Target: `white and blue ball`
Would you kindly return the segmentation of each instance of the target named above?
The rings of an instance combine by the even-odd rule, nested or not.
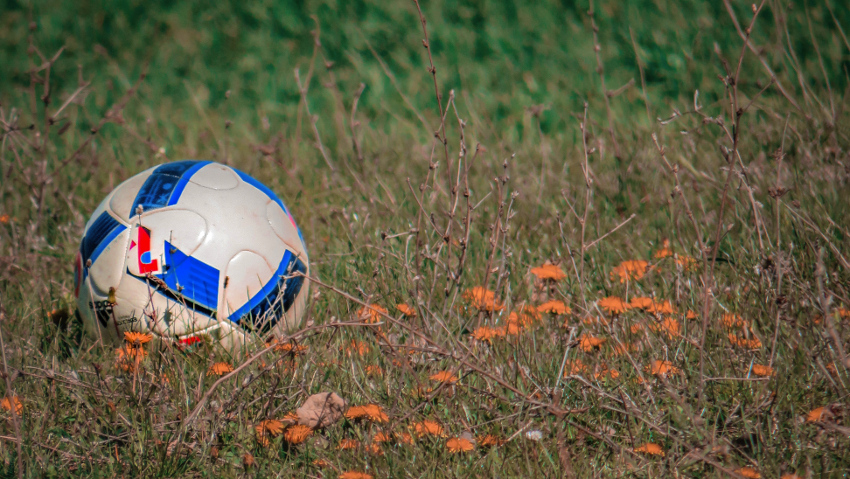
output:
[[[75,264],[75,292],[79,312],[88,330],[96,336],[119,341],[126,331],[150,332],[159,339],[184,344],[192,344],[209,338],[229,349],[237,348],[256,338],[298,326],[304,312],[308,290],[309,261],[301,232],[283,202],[266,186],[239,170],[210,161],[178,161],[151,168],[123,182],[103,200],[87,223]]]

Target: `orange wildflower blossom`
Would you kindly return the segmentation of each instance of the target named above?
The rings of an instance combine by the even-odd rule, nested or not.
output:
[[[468,452],[474,450],[474,444],[470,440],[463,438],[451,438],[447,440],[446,445],[447,450],[452,453]]]
[[[736,336],[735,334],[730,333],[728,336],[730,342],[734,345],[743,349],[755,350],[762,348],[762,342],[757,338],[748,339],[743,337]]]
[[[295,344],[287,342],[288,343],[277,344],[274,349],[275,351],[280,352],[285,354],[288,353],[296,356],[305,354],[309,350],[309,346],[301,344]]]
[[[564,377],[567,377],[582,374],[587,372],[587,366],[579,359],[572,359],[566,361],[564,371]]]
[[[355,355],[363,356],[369,353],[370,349],[369,345],[364,342],[360,342],[353,339],[346,348],[346,351],[350,357],[350,355]]]
[[[579,346],[583,351],[588,352],[598,349],[601,345],[605,343],[606,339],[602,338],[595,337],[587,334],[583,334],[578,338]]]
[[[375,323],[380,322],[382,318],[382,314],[388,314],[388,310],[379,305],[375,304],[371,304],[361,308],[357,311],[356,316],[360,321],[367,323]]]
[[[234,370],[233,366],[226,362],[217,362],[212,365],[208,370],[207,375],[212,375],[221,376],[231,372]]]
[[[606,326],[609,324],[607,319],[603,317],[592,316],[588,316],[582,319],[583,324],[588,325],[601,325]],[[568,327],[568,325],[566,324],[563,326]]]
[[[127,344],[133,347],[140,347],[145,344],[152,340],[152,335],[139,332],[124,332],[124,339]]]
[[[753,374],[759,377],[771,377],[774,373],[774,369],[768,366],[764,365],[757,364],[753,364],[752,369]]]
[[[666,317],[658,323],[654,323],[650,324],[650,329],[656,332],[661,332],[671,339],[674,337],[679,335],[680,327],[679,322],[675,319],[670,317]]]
[[[8,396],[0,400],[0,406],[5,410],[10,412],[14,409],[14,410],[17,415],[21,415],[23,411],[23,405],[17,396]]]
[[[671,361],[655,360],[649,365],[645,367],[645,371],[654,375],[659,376],[678,375],[681,371],[673,365]]]
[[[256,432],[258,436],[265,435],[269,435],[276,436],[280,434],[284,431],[285,427],[284,423],[282,421],[274,419],[264,420],[260,422],[254,427]]]
[[[297,424],[286,429],[284,433],[284,440],[290,444],[294,444],[293,445],[302,443],[312,434],[313,430],[309,427],[305,425]]]
[[[654,302],[647,309],[646,307],[647,312],[655,314],[674,314],[675,310],[669,300],[666,300],[660,303],[652,301]]]
[[[403,432],[397,436],[397,443],[400,444],[407,444],[409,445],[414,443],[414,439],[412,435],[406,432]]]
[[[810,423],[814,423],[821,422],[827,419],[832,415],[828,408],[829,407],[819,407],[810,411],[806,416],[806,422]]]
[[[390,442],[393,438],[391,434],[383,431],[379,431],[381,432],[376,433],[373,438],[373,442],[377,443],[381,443]]]
[[[594,375],[594,379],[598,380],[603,379],[610,377],[611,379],[615,379],[619,378],[620,374],[616,369],[610,368],[604,362],[599,369]]]
[[[677,266],[680,267],[684,271],[690,271],[696,268],[698,262],[696,258],[686,255],[676,255],[675,261]]]
[[[462,297],[478,310],[492,312],[504,309],[504,305],[500,304],[495,297],[495,292],[489,290],[483,287],[478,286],[467,290],[463,293]]]
[[[687,310],[686,315],[686,319],[690,319],[689,320],[698,318],[695,312],[691,310]]]
[[[331,466],[330,462],[324,459],[316,459],[312,461],[312,465],[319,468],[326,468]]]
[[[490,341],[496,337],[504,336],[505,332],[504,328],[495,328],[487,326],[482,326],[477,328],[471,333],[472,337],[479,341],[486,342]]]
[[[755,469],[750,467],[743,467],[733,471],[738,474],[748,479],[759,479],[763,476]]]
[[[630,308],[637,308],[646,310],[651,307],[655,304],[654,300],[652,298],[644,297],[633,297],[629,304]]]
[[[373,422],[384,423],[389,422],[389,417],[380,405],[374,404],[367,404],[360,406],[352,406],[345,412],[345,417],[352,420],[361,419],[367,419]]]
[[[0,215],[0,223],[4,224],[8,224],[10,221],[10,215],[6,214],[2,214],[4,215]]]
[[[661,446],[655,443],[644,443],[644,444],[634,449],[635,452],[646,454],[648,455],[664,457],[665,453],[661,447]]]
[[[359,440],[349,438],[345,438],[339,441],[337,448],[339,450],[350,450],[359,448],[360,444]]]
[[[622,262],[610,272],[611,281],[619,278],[621,283],[625,283],[631,280],[639,280],[645,275],[648,270],[648,262],[643,260],[628,260]]]
[[[503,439],[491,434],[478,436],[477,441],[478,445],[482,447],[496,447],[504,445],[506,441]]]
[[[441,425],[434,421],[428,420],[424,420],[424,421],[412,424],[412,428],[418,437],[422,437],[430,435],[437,436],[444,436],[444,430]]]
[[[296,412],[292,411],[286,414],[285,414],[281,420],[284,423],[290,425],[298,424],[299,418]]]
[[[567,275],[559,266],[548,263],[539,267],[531,268],[530,272],[538,278],[538,279],[543,280],[559,281],[564,279]]]
[[[629,309],[629,304],[625,302],[622,298],[615,296],[608,296],[597,301],[597,305],[604,310],[610,314],[614,315],[618,315],[623,313]]]
[[[410,306],[404,303],[401,303],[396,306],[396,309],[400,312],[405,316],[410,317],[416,317],[417,314],[415,310]]]
[[[366,374],[370,376],[382,376],[383,374],[383,370],[380,366],[376,365],[366,365],[365,370]]]
[[[725,327],[729,329],[738,328],[744,328],[748,326],[747,322],[738,315],[736,314],[726,313],[721,316],[721,324]]]
[[[552,314],[561,315],[569,314],[571,311],[570,307],[566,305],[563,301],[557,300],[551,300],[537,306],[537,311],[541,313],[548,313]]]
[[[339,474],[339,479],[374,479],[373,476],[367,473],[355,471],[347,471]]]
[[[450,372],[448,371],[439,371],[428,378],[432,380],[439,382],[447,383],[451,384],[457,382],[459,378]]]
[[[661,259],[672,256],[674,254],[670,248],[670,242],[666,239],[662,244],[661,248],[660,248],[654,252],[653,257],[656,259]]]

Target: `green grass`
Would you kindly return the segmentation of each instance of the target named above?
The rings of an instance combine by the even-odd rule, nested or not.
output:
[[[302,475],[333,477],[351,469],[385,477],[723,476],[746,465],[766,476],[843,477],[848,469],[848,320],[840,308],[850,308],[847,219],[850,154],[847,103],[850,14],[837,4],[765,2],[751,36],[788,96],[782,95],[758,57],[747,50],[732,86],[743,45],[723,2],[596,1],[595,9],[603,71],[599,74],[586,2],[434,2],[423,4],[443,108],[453,100],[446,116],[447,153],[433,137],[441,122],[415,4],[378,2],[142,3],[3,3],[0,18],[0,102],[3,124],[0,157],[0,328],[4,344],[2,397],[18,396],[24,407],[20,417],[0,408],[0,475],[14,477],[216,477]],[[206,371],[215,360],[245,364],[210,345],[185,352],[153,347],[135,375],[116,367],[114,345],[99,344],[73,320],[72,263],[87,216],[114,185],[149,166],[180,158],[211,158],[247,170],[281,195],[300,224],[309,248],[313,275],[330,288],[314,284],[304,326],[289,333],[310,352],[295,359],[272,350],[217,387]],[[391,419],[382,425],[343,420],[294,447],[278,437],[262,448],[252,428],[262,419],[280,418],[320,391],[335,391],[351,404],[380,403]],[[379,429],[400,434],[424,419],[440,422],[449,436],[492,434],[509,441],[503,446],[450,455],[444,438],[422,438],[413,443],[339,451],[340,440],[353,437],[367,446]],[[551,299],[561,299],[573,309],[569,315],[543,315],[517,336],[480,343],[470,335],[479,325],[504,326],[510,314]],[[654,315],[633,309],[613,319],[594,303],[611,295],[671,300],[680,332],[667,336]],[[506,306],[495,313],[477,312],[462,292],[483,284]],[[364,302],[389,310],[380,328],[333,325],[353,320]],[[621,261],[642,259],[654,266],[644,278],[622,283],[610,273]],[[554,284],[539,284],[528,270],[547,261],[559,264],[568,277]],[[428,377],[439,370],[453,371],[460,381],[422,397],[417,390],[436,386]],[[329,159],[323,159],[296,82],[295,68],[309,87],[305,97]],[[667,238],[674,253],[697,258],[693,269],[654,256]],[[656,360],[668,360],[682,373],[661,379],[644,369]],[[584,351],[575,340],[584,333],[607,340],[598,351]],[[749,324],[745,331],[728,329],[720,322],[724,313],[738,314]],[[586,370],[558,379],[564,358],[586,364]],[[664,458],[631,452],[646,441],[662,445]],[[79,80],[90,83],[53,122],[47,121],[77,89]],[[752,350],[731,344],[729,333],[761,340]],[[753,11],[734,1],[734,14],[746,29]],[[64,46],[49,72],[28,73]],[[824,405],[829,411],[821,422],[805,422],[808,412]],[[771,378],[754,378],[752,364],[772,365]],[[401,302],[415,306],[417,318],[404,318],[394,307]],[[607,105],[602,76],[609,92],[630,84]],[[736,94],[743,109],[739,123],[729,100]],[[348,352],[353,341],[368,347],[363,355]],[[352,121],[352,106],[362,83],[364,88]],[[592,182],[588,188],[583,171],[586,156]],[[630,345],[629,355],[614,352],[619,343]],[[332,467],[319,470],[314,459],[328,460]],[[49,75],[49,105],[41,101]],[[595,374],[616,368],[618,377]]]

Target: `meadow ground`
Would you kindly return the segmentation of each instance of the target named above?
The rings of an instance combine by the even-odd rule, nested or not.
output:
[[[31,2],[0,2],[0,373],[0,474],[4,477],[674,477],[845,477],[850,467],[850,331],[848,78],[850,11],[835,2],[648,0],[571,2],[434,1],[416,2],[129,2]],[[209,158],[245,169],[282,196],[303,229],[312,264],[311,300],[303,326],[234,358],[206,343],[186,350],[149,344],[110,345],[86,336],[74,318],[72,264],[88,214],[116,184],[151,165],[182,158]],[[348,401],[344,418],[322,430],[293,426],[293,414],[313,393],[332,391]]]

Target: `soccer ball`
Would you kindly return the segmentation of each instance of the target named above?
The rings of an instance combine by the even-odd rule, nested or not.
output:
[[[178,161],[151,168],[123,182],[102,201],[87,224],[75,262],[74,289],[79,313],[88,331],[98,337],[119,342],[127,331],[149,332],[157,339],[190,346],[207,338],[233,351],[255,338],[297,326],[304,312],[308,290],[309,261],[303,237],[290,212],[274,192],[252,177],[234,168],[208,161]]]

